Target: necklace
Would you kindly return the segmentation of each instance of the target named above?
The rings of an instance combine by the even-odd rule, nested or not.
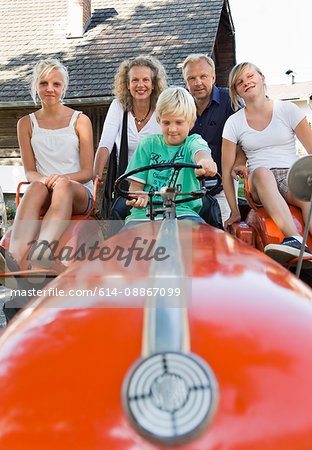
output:
[[[132,108],[132,113],[134,117],[135,121],[137,121],[138,125],[141,125],[142,122],[145,121],[145,120],[148,116],[150,112],[151,108],[151,104],[147,113],[144,117],[145,118],[139,119],[137,118],[134,113],[133,109]]]

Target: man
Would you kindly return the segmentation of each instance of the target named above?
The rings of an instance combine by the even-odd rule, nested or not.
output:
[[[221,164],[222,131],[227,118],[235,112],[232,107],[228,89],[224,88],[216,87],[214,83],[216,79],[214,62],[211,58],[204,54],[191,54],[183,61],[182,69],[185,82],[188,89],[193,96],[195,100],[197,112],[197,118],[194,126],[190,132],[190,134],[198,133],[208,144],[212,152],[212,157],[217,164],[220,175],[222,171]],[[220,185],[219,192],[214,195],[220,206],[223,224],[229,217],[231,212],[222,187]]]

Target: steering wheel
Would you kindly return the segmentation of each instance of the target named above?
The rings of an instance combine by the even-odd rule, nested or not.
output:
[[[165,218],[175,214],[175,205],[178,204],[201,198],[205,195],[207,191],[215,190],[222,182],[221,176],[217,173],[214,177],[209,177],[201,176],[197,177],[200,183],[200,189],[192,192],[178,192],[175,186],[180,170],[184,168],[189,168],[196,169],[201,168],[201,166],[193,163],[163,163],[139,167],[120,176],[114,183],[114,188],[117,194],[130,200],[137,195],[148,195],[149,199],[149,215],[152,221],[156,215],[163,213]],[[155,191],[151,190],[150,192],[142,191],[131,192],[121,188],[121,183],[130,176],[152,169],[164,169],[162,168],[173,169],[173,173],[171,175],[167,185],[159,191]],[[212,180],[216,180],[211,187],[207,188],[206,183]],[[153,201],[154,195],[161,196],[162,201]],[[186,196],[188,197],[176,200],[176,196]],[[155,209],[159,206],[164,206],[160,209]]]
[[[210,177],[207,177],[203,175],[196,178],[200,181],[201,185],[205,186],[206,190],[206,194],[207,193],[211,195],[215,195],[218,191],[219,186],[221,186],[222,182],[222,178],[220,174],[217,172],[214,176]]]
[[[160,163],[141,167],[128,172],[120,176],[115,182],[114,187],[118,195],[119,195],[132,201],[134,195],[144,194],[152,197],[156,195],[160,196],[164,193],[161,191],[153,191],[149,192],[141,191],[129,192],[131,191],[126,191],[120,187],[120,183],[127,178],[131,176],[148,170],[155,169],[173,169],[173,172],[168,182],[168,187],[174,189],[175,189],[176,184],[179,173],[181,169],[186,168],[198,169],[202,167],[196,164],[190,163]],[[175,194],[179,196],[189,196],[186,198],[180,199],[178,200],[174,199],[174,204],[182,203],[186,202],[200,198],[204,196],[206,191],[204,184],[203,183],[200,190],[188,192],[181,192],[175,191]],[[161,204],[161,201],[153,204]]]

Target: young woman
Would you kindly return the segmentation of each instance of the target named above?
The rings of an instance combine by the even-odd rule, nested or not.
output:
[[[238,102],[240,98],[245,102],[245,107],[234,114],[227,120],[223,132],[222,159],[223,184],[226,196],[231,209],[231,215],[225,224],[225,230],[228,225],[240,220],[240,215],[235,196],[231,173],[236,153],[236,144],[240,144],[247,158],[249,173],[248,181],[250,192],[255,203],[262,204],[286,238],[279,244],[269,244],[263,251],[280,262],[286,262],[292,258],[299,255],[302,239],[291,216],[287,203],[300,207],[305,221],[307,219],[309,203],[297,200],[288,190],[286,179],[288,170],[298,157],[295,144],[296,135],[308,152],[312,154],[312,132],[303,113],[297,106],[290,102],[274,101],[267,97],[265,91],[265,78],[260,69],[253,64],[245,62],[235,66],[230,73],[229,80],[230,95],[235,108],[238,109]],[[304,256],[312,255],[310,251],[306,246]],[[312,223],[309,230],[312,232]]]
[[[92,205],[92,190],[93,142],[91,122],[88,117],[81,113],[63,105],[62,101],[68,85],[68,74],[66,69],[57,59],[40,60],[34,67],[32,85],[32,96],[35,103],[37,94],[41,102],[41,108],[36,112],[21,118],[18,123],[17,130],[22,159],[27,180],[31,183],[24,195],[15,219],[10,244],[9,252],[0,246],[0,272],[18,270],[22,260],[28,252],[31,243],[36,239],[36,244],[30,249],[29,258],[32,268],[45,267],[51,265],[49,243],[59,238],[65,229],[72,214],[85,214]],[[44,214],[43,221],[39,220],[40,214]],[[5,277],[8,282],[12,277]]]

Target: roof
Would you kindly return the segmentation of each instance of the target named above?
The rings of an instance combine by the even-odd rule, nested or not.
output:
[[[285,84],[271,85],[267,87],[267,93],[269,97],[273,99],[288,100],[302,100],[309,101],[312,95],[312,81],[307,81],[305,82],[296,82],[290,85]]]
[[[179,65],[189,53],[196,52],[212,53],[224,0],[196,0],[192,3],[188,0],[92,0],[92,13],[91,22],[82,38],[67,39],[67,0],[0,0],[0,103],[31,101],[29,90],[30,75],[34,63],[41,58],[52,57],[59,57],[69,69],[70,83],[65,97],[75,99],[81,98],[108,97],[112,96],[112,87],[115,71],[123,59],[136,55],[149,53],[159,58],[165,66],[171,84],[183,84]]]

